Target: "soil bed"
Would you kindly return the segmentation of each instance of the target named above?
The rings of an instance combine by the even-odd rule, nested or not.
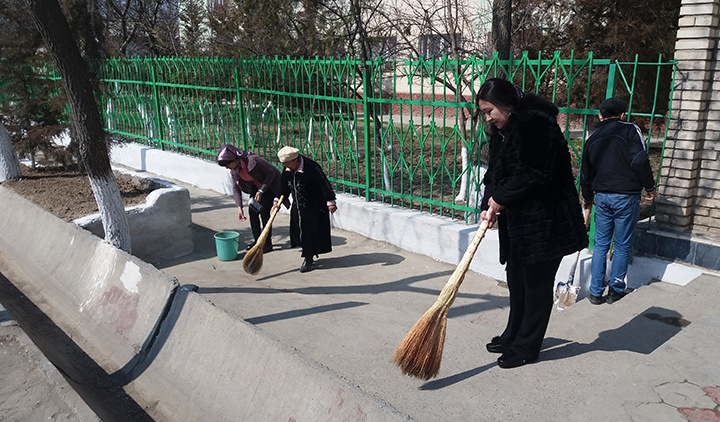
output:
[[[22,178],[18,180],[9,180],[2,183],[2,185],[41,207],[47,211],[64,220],[70,222],[78,218],[97,213],[98,207],[87,175],[77,171],[58,168],[38,168],[33,170],[25,165],[21,165]],[[126,174],[115,172],[115,175],[125,207],[137,205],[144,203],[148,194],[154,189],[153,184],[149,181]]]

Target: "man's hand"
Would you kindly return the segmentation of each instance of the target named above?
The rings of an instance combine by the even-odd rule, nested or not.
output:
[[[254,197],[255,201],[260,202],[261,202],[263,192],[258,190],[255,195]]]
[[[246,219],[244,212],[242,207],[238,207],[238,217],[240,221],[245,221]]]
[[[333,204],[334,205],[328,205],[328,209],[330,213],[334,213],[337,209],[337,206]]]
[[[645,198],[646,200],[651,201],[655,199],[657,195],[657,190],[654,190],[650,192],[647,192],[647,196]]]

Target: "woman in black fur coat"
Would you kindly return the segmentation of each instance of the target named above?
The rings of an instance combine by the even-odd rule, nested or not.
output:
[[[497,361],[500,368],[514,368],[537,360],[552,310],[554,279],[562,258],[587,246],[588,240],[582,217],[582,212],[572,173],[570,156],[567,143],[557,122],[558,108],[544,98],[531,94],[524,95],[511,83],[498,77],[487,80],[480,89],[478,96],[478,107],[485,116],[490,139],[490,159],[484,182],[486,186],[481,218],[499,226],[500,262],[505,265],[510,298],[510,308],[507,326],[503,333],[486,345],[488,351],[502,354]]]

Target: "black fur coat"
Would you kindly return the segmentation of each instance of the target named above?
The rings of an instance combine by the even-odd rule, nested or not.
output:
[[[583,220],[579,197],[574,184],[568,145],[557,123],[558,108],[553,104],[537,95],[527,94],[512,112],[503,131],[493,130],[491,134],[489,167],[485,179],[486,188],[482,207],[485,211],[490,197],[505,207],[498,217],[498,224],[500,244],[500,262],[534,264],[571,254],[587,246],[588,239]]]

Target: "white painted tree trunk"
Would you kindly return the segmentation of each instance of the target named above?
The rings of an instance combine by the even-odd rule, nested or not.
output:
[[[465,201],[467,194],[469,171],[467,171],[468,165],[468,152],[467,147],[463,144],[461,151],[462,169],[463,173],[461,179],[461,185],[458,194],[455,199],[456,202]]]
[[[114,174],[110,172],[107,178],[89,177],[92,189],[96,200],[103,225],[106,241],[131,254],[131,241],[129,225],[121,195]]]
[[[280,110],[276,108],[277,128],[277,133],[275,141],[275,145],[279,148],[281,139],[281,129],[280,114]]]
[[[58,70],[70,104],[72,119],[78,141],[81,158],[87,170],[95,198],[99,208],[105,231],[105,241],[131,254],[129,225],[118,186],[111,168],[107,147],[106,136],[97,103],[95,99],[88,70],[70,31],[62,10],[57,0],[26,0],[29,10],[38,29],[46,43]]]
[[[329,127],[328,119],[326,117],[324,124],[324,128],[328,142],[328,147],[330,151],[331,155],[331,160],[335,162],[336,158],[334,147],[334,137]]]
[[[18,158],[14,150],[9,136],[3,124],[0,121],[0,182],[13,179],[19,179],[21,175]]]

